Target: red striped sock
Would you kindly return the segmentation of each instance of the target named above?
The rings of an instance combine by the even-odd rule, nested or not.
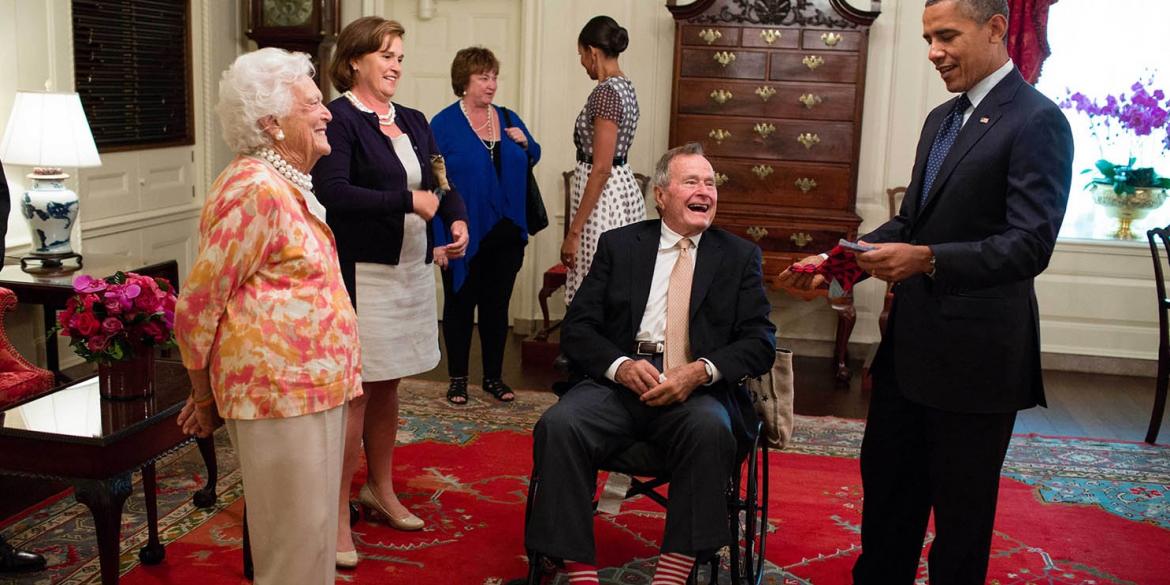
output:
[[[569,583],[573,585],[599,585],[599,579],[597,570],[595,566],[590,565],[573,561],[566,560],[564,564]]]
[[[663,553],[659,557],[655,574],[651,585],[685,585],[695,562],[695,557],[690,556],[679,553]]]

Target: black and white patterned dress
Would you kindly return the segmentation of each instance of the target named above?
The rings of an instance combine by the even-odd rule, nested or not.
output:
[[[591,161],[593,157],[594,119],[599,117],[614,121],[618,128],[617,141],[614,158],[622,164],[615,164],[595,207],[585,223],[576,257],[576,268],[568,270],[565,299],[567,304],[571,302],[589,269],[596,250],[598,239],[602,232],[646,219],[644,196],[629,165],[625,162],[637,128],[639,110],[633,83],[625,77],[611,77],[597,86],[591,93],[586,104],[576,119],[574,137],[578,160],[571,187],[570,207],[570,219],[576,216],[592,166],[591,162],[581,162],[582,159]]]

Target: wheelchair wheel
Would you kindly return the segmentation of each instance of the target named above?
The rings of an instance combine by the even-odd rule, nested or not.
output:
[[[767,506],[768,498],[768,449],[758,440],[746,459],[746,465],[742,466],[741,475],[735,482],[736,501],[733,513],[737,516],[733,522],[733,529],[736,545],[731,547],[730,569],[733,585],[759,585],[763,575],[765,563],[766,539],[768,528]]]

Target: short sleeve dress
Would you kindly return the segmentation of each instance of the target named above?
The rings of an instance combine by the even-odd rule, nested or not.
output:
[[[602,232],[646,219],[644,196],[626,159],[637,128],[639,109],[633,83],[625,77],[612,77],[597,85],[576,120],[574,135],[577,162],[571,187],[570,218],[575,216],[580,205],[593,161],[594,119],[599,117],[614,121],[618,130],[612,173],[604,187],[597,204],[586,221],[576,257],[576,268],[568,271],[566,289],[566,304],[570,303],[588,271],[597,248],[598,239]]]

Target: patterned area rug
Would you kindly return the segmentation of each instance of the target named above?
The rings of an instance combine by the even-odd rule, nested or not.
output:
[[[397,488],[403,501],[428,523],[423,532],[403,533],[364,519],[354,527],[362,562],[356,571],[338,573],[338,581],[496,585],[526,573],[521,534],[531,450],[530,429],[540,413],[556,399],[549,393],[520,392],[515,404],[498,403],[473,390],[470,405],[457,409],[443,400],[446,383],[407,380],[402,387],[403,424],[395,459]],[[1170,583],[1170,449],[1140,444],[1019,435],[1014,438],[1005,467],[989,583],[1073,584]],[[864,426],[860,421],[801,417],[793,450],[772,457],[766,584],[849,583],[849,568],[858,555],[861,500],[857,455]],[[206,511],[193,506],[190,495],[202,484],[204,470],[195,448],[180,451],[159,464],[160,529],[168,557],[160,566],[140,566],[136,553],[147,537],[140,487],[127,502],[123,525],[122,584],[242,584],[240,523],[242,487],[232,447],[222,432],[217,436],[220,462],[219,503]],[[0,583],[81,585],[100,583],[91,516],[68,494],[45,502],[3,528],[10,543],[45,553],[51,566],[43,573],[0,579]],[[626,503],[617,515],[598,515],[595,524],[603,583],[629,585],[649,584],[665,514],[643,497]],[[919,580],[925,582],[925,560]]]

